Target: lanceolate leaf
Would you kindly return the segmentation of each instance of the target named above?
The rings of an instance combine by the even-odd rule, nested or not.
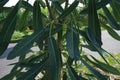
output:
[[[40,3],[38,2],[40,1],[36,0],[34,4],[33,11],[33,24],[35,32],[38,32],[42,30],[43,28],[42,16]],[[39,37],[36,41],[40,49],[42,49],[43,45],[43,42]]]
[[[0,33],[0,54],[1,56],[6,49],[8,45],[14,31],[16,24],[17,19],[17,15],[19,4],[18,2],[17,4],[14,8],[10,13],[6,19],[3,25],[2,29]]]
[[[59,75],[60,72],[59,71],[61,66],[61,62],[60,51],[58,47],[54,38],[50,37],[49,39],[48,37],[48,48],[49,52],[50,64],[51,78],[51,80],[58,80],[60,76]]]
[[[59,2],[55,1],[57,2],[52,2],[58,11],[61,13],[64,11],[62,7]]]
[[[107,20],[111,27],[117,30],[120,30],[120,26],[114,18],[106,7],[103,7],[103,10],[107,18]]]
[[[107,64],[107,62],[103,55],[104,54],[102,50],[101,49],[102,42],[101,39],[101,33],[100,24],[98,18],[98,16],[96,8],[96,3],[95,5],[96,1],[97,0],[89,0],[88,7],[88,27],[86,31],[88,38],[90,41],[87,42],[91,45],[93,45],[94,48],[98,51],[100,55],[105,61]]]
[[[34,33],[30,36],[28,36],[18,43],[10,53],[7,58],[8,59],[12,59],[18,57],[16,56],[20,56],[24,54],[31,48],[33,44],[36,40],[37,39],[43,37],[44,33],[44,30],[39,31],[41,32]]]
[[[39,2],[40,1],[36,0],[34,4],[33,13],[33,24],[35,32],[37,31],[41,31],[43,27],[42,20],[42,16],[41,9],[39,3]]]
[[[73,72],[69,66],[67,66],[69,75],[70,76],[70,80],[75,80],[79,79],[77,75],[77,79],[75,76]]]
[[[85,62],[82,58],[81,60],[86,67],[92,72],[97,79],[98,80],[109,80],[105,77],[107,76],[102,75],[101,73],[96,70],[91,66],[87,63],[86,64],[86,60]]]
[[[93,44],[94,45],[101,47],[100,46],[102,45],[101,38],[101,33],[100,24],[98,18],[96,7],[96,3],[95,5],[96,0],[89,0],[88,11],[88,26],[87,33],[88,37]]]
[[[102,0],[96,4],[96,9],[98,10],[103,7],[107,5],[107,4],[111,2],[111,0]],[[84,14],[88,13],[88,8],[90,7],[86,8],[80,12],[80,14]]]
[[[59,19],[63,19],[67,16],[76,8],[79,3],[79,1],[74,1],[70,6],[69,8],[64,11],[63,12],[58,18]]]
[[[66,38],[67,45],[66,43],[67,50],[69,54],[72,59],[78,60],[80,56],[79,45],[79,34],[78,33],[73,31],[72,29],[67,29]],[[69,25],[72,26],[72,23]]]
[[[10,0],[0,0],[0,7],[2,7]]]
[[[20,72],[18,71],[14,71],[16,72],[13,72],[9,74],[8,74],[0,79],[1,80],[13,80],[16,75],[20,74]]]
[[[47,61],[47,58],[45,59],[38,64],[38,65],[31,68],[26,72],[20,75],[20,77],[16,80],[34,80],[37,75],[38,74],[42,71]]]
[[[88,80],[84,78],[82,76],[78,76],[78,75],[75,70],[71,67],[68,66],[68,72],[71,80]]]
[[[26,1],[24,1],[22,0],[22,6],[28,10],[31,11],[33,10],[33,6],[29,3]]]
[[[120,35],[110,27],[106,25],[103,26],[111,36],[117,40],[119,40],[120,42]]]
[[[116,2],[120,4],[120,0],[115,0]]]
[[[27,23],[27,19],[29,12],[28,10],[25,10],[20,19],[18,23],[17,29],[21,31],[23,31],[27,28],[27,24],[25,23]]]
[[[120,72],[115,68],[110,65],[104,63],[97,60],[96,58],[92,57],[96,62],[94,62],[89,59],[87,60],[89,61],[94,65],[99,68],[109,73],[115,74],[116,75],[120,75]]]
[[[120,4],[116,2],[114,1],[116,0],[112,0],[112,3],[111,1],[110,5],[112,9],[112,12],[116,20],[120,22],[120,14],[119,16],[120,12],[120,7],[119,9],[120,5]]]

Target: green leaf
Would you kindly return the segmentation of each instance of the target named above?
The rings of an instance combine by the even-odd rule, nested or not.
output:
[[[111,14],[109,10],[105,7],[102,8],[106,16],[108,22],[113,29],[120,30],[120,26]]]
[[[96,3],[96,9],[98,10],[103,7],[107,5],[107,4],[111,2],[111,0],[101,0],[100,2]],[[87,14],[88,12],[88,8],[90,7],[88,7],[84,9],[79,13],[82,14]]]
[[[86,80],[88,80],[82,77],[83,76],[78,76],[78,75],[75,70],[71,67],[68,67],[68,72],[71,80]],[[74,78],[75,78],[76,79],[74,79]]]
[[[80,56],[79,45],[79,34],[78,33],[73,31],[72,29],[67,29],[66,37],[66,41],[67,43],[66,44],[67,50],[69,54],[72,59],[78,60]],[[70,26],[74,25],[72,24],[71,22]]]
[[[12,11],[11,11],[4,22],[2,29],[0,33],[0,55],[4,54],[3,53],[6,49],[8,45],[13,33],[15,29],[17,18],[17,13],[19,8],[19,4],[18,2]]]
[[[67,75],[65,71],[63,75],[63,80],[67,80]]]
[[[88,27],[86,31],[88,38],[90,41],[87,41],[91,47],[91,44],[99,53],[99,55],[103,58],[106,63],[108,63],[106,59],[105,59],[103,55],[104,55],[104,53],[101,48],[102,43],[101,38],[101,32],[100,25],[97,12],[96,7],[96,3],[95,5],[96,1],[97,0],[89,0],[88,7]]]
[[[35,78],[38,74],[39,73],[42,71],[46,63],[48,58],[47,58],[42,61],[37,65],[31,68],[26,72],[20,75],[20,78],[19,76],[17,80],[34,80]]]
[[[34,2],[33,13],[33,24],[35,32],[38,32],[42,30],[43,28],[43,23],[42,20],[43,22],[42,17],[41,6],[39,4],[41,3],[37,0]],[[42,41],[39,37],[36,41],[38,46],[39,46],[40,49],[44,48],[43,47],[43,39]]]
[[[8,59],[12,59],[18,57],[16,56],[21,56],[26,54],[27,51],[31,48],[33,44],[36,40],[40,39],[44,40],[45,39],[49,36],[49,28],[45,27],[47,28],[45,28],[39,32],[36,32],[31,35],[26,37],[17,44],[14,48],[9,54],[7,58]],[[52,35],[60,31],[61,29],[61,27],[59,27],[52,30]]]
[[[33,10],[33,6],[29,3],[26,1],[24,1],[22,0],[22,6],[28,10],[31,11]]]
[[[57,2],[52,2],[57,10],[61,13],[64,11],[62,7],[59,2],[55,1]]]
[[[49,52],[50,64],[51,78],[51,80],[58,80],[60,76],[59,75],[60,72],[59,72],[61,65],[61,60],[60,51],[54,38],[50,37],[48,39],[48,48]]]
[[[115,0],[116,2],[120,4],[120,0]]]
[[[95,0],[89,0],[88,9],[88,25],[87,34],[90,41],[95,45],[100,47],[102,45],[101,36],[101,32],[100,25],[97,13],[95,1],[96,2]]]
[[[11,7],[0,7],[0,13],[5,12],[3,11],[9,12],[14,8]]]
[[[20,56],[26,54],[27,51],[31,48],[33,44],[36,40],[37,39],[43,37],[44,33],[44,30],[39,31],[41,32],[33,33],[32,35],[28,36],[19,42],[10,53],[7,58],[8,59],[12,59],[18,57],[16,56]]]
[[[70,80],[75,80],[79,79],[77,75],[77,79],[75,76],[73,72],[73,70],[71,70],[72,68],[68,66],[67,65],[69,76],[70,76]]]
[[[104,26],[103,26],[111,36],[115,39],[120,41],[120,38],[119,34],[110,27],[106,25]]]
[[[0,7],[2,7],[10,0],[0,0]]]
[[[64,11],[62,13],[58,18],[59,19],[63,19],[67,16],[76,8],[79,3],[79,1],[74,1],[70,6],[69,8],[68,8]]]
[[[92,64],[101,69],[104,71],[108,72],[109,73],[115,74],[116,75],[120,75],[120,72],[115,68],[110,65],[104,63],[99,61],[95,58],[92,56],[91,56],[96,62],[96,63],[92,61],[89,59],[88,59]]]
[[[120,14],[119,16],[120,12],[120,7],[119,9],[120,4],[113,0],[112,1],[110,4],[111,9],[112,7],[112,12],[116,20],[120,22]]]
[[[1,80],[13,80],[16,75],[20,74],[20,72],[18,71],[14,72],[13,72],[9,74],[8,74],[0,79]]]
[[[18,22],[17,28],[15,28],[21,31],[25,31],[27,28],[27,26],[26,22],[27,24],[27,19],[29,12],[28,10],[25,10],[20,19]]]
[[[102,75],[101,73],[96,70],[91,66],[87,63],[86,64],[86,60],[85,62],[82,58],[81,60],[86,67],[92,72],[97,79],[98,80],[108,80],[106,76]]]
[[[35,32],[40,31],[43,29],[42,16],[41,9],[39,3],[39,2],[40,1],[36,0],[34,4],[33,11],[33,24]]]

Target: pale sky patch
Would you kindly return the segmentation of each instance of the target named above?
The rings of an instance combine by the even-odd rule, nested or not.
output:
[[[16,5],[19,0],[9,0],[8,3],[5,4],[5,7],[10,7]],[[29,3],[33,5],[33,4],[35,0],[29,0]],[[69,4],[73,4],[71,3],[75,0],[69,0]],[[81,7],[84,5],[80,4],[78,5]],[[26,1],[27,0],[25,0],[25,1]]]

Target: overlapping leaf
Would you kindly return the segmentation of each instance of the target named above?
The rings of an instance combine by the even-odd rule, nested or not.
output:
[[[104,27],[111,36],[115,39],[120,41],[120,35],[110,27],[106,25],[104,25]]]
[[[67,16],[76,8],[79,3],[79,1],[74,1],[70,6],[69,8],[68,8],[64,11],[63,12],[58,18],[59,19],[63,19]]]
[[[91,66],[87,63],[86,64],[86,60],[85,62],[82,58],[81,60],[84,64],[94,75],[97,79],[98,80],[108,80],[106,76],[102,75],[101,73],[96,70]]]
[[[15,29],[17,18],[17,14],[19,7],[19,3],[17,3],[13,10],[10,12],[3,25],[2,29],[0,33],[0,55],[4,54],[3,53],[6,49],[8,45],[13,33]]]
[[[120,7],[119,9],[120,5],[120,4],[116,2],[113,0],[110,4],[111,9],[112,7],[112,12],[116,20],[120,22],[120,14],[119,16],[120,12]]]
[[[9,80],[7,79],[12,80],[13,80],[16,75],[17,75],[21,73],[18,71],[14,72],[13,72],[9,74],[8,74],[0,79],[1,80]]]
[[[107,8],[108,7],[103,7],[103,10],[107,18],[107,20],[110,25],[113,29],[120,30],[120,26],[114,18],[110,12]]]
[[[29,3],[26,1],[22,1],[24,0],[20,1],[22,2],[22,6],[28,10],[31,11],[33,10],[33,6]]]
[[[52,2],[58,11],[61,13],[64,11],[62,7],[59,2],[55,1],[57,2]]]
[[[98,10],[103,7],[110,3],[112,1],[110,0],[102,0],[96,4],[96,9]],[[80,13],[80,14],[84,14],[88,13],[88,8],[90,7],[83,9]]]
[[[116,75],[120,75],[120,72],[115,68],[110,65],[104,63],[97,60],[96,58],[92,57],[96,62],[94,62],[87,58],[88,60],[89,61],[94,65],[99,68],[105,71]]]
[[[33,44],[36,40],[37,39],[43,37],[44,31],[44,30],[39,31],[41,32],[35,33],[34,33],[30,36],[28,36],[18,43],[10,53],[7,58],[8,59],[12,59],[17,57],[18,56],[22,56],[20,55],[26,54],[27,51],[31,48]]]
[[[0,0],[0,7],[2,7],[10,0]]]
[[[46,63],[47,58],[45,59],[39,63],[38,64],[38,65],[31,68],[29,68],[31,69],[26,72],[20,75],[20,78],[19,76],[17,80],[34,80],[37,74],[42,71]]]
[[[68,66],[67,69],[68,67],[68,72],[71,80],[88,80],[86,79],[85,78],[81,76],[79,77],[75,70],[71,67]]]

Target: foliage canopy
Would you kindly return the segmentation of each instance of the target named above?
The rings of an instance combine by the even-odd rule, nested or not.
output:
[[[7,47],[11,40],[11,38],[15,30],[17,30],[23,32],[27,30],[28,31],[32,31],[32,34],[23,37],[9,54],[7,58],[9,60],[19,57],[19,62],[15,63],[13,63],[14,67],[9,74],[2,78],[1,80],[12,80],[16,77],[17,80],[34,80],[36,76],[42,74],[40,78],[38,79],[43,80],[62,80],[60,79],[66,80],[70,79],[71,80],[89,80],[87,79],[96,80],[108,80],[109,76],[101,73],[101,72],[96,69],[98,69],[116,75],[120,75],[120,71],[113,67],[113,65],[109,64],[109,61],[107,61],[104,55],[110,55],[119,65],[119,61],[113,56],[101,47],[102,46],[101,35],[101,29],[102,27],[106,29],[111,36],[117,40],[120,40],[120,36],[114,31],[116,30],[120,30],[120,7],[120,1],[118,0],[74,0],[72,4],[69,4],[69,0],[35,0],[34,5],[31,5],[28,1],[20,0],[19,1],[15,6],[11,7],[4,7],[4,5],[10,0],[0,0],[0,14],[2,14],[6,13],[7,17],[3,18],[0,18],[0,55],[2,55],[7,48]],[[92,51],[96,51],[103,58],[104,62],[99,61],[95,57],[91,56],[92,60],[87,56],[83,54],[82,48],[87,48],[91,50]],[[39,47],[39,51],[28,57],[27,55],[28,50],[33,47],[33,44],[36,44],[37,47]],[[81,66],[86,66],[90,72],[85,74],[84,70],[80,70]],[[103,13],[100,13],[99,9],[103,11]],[[82,4],[83,6],[79,6],[79,4]],[[106,6],[109,4],[109,7]],[[111,8],[112,10],[108,9]]]

